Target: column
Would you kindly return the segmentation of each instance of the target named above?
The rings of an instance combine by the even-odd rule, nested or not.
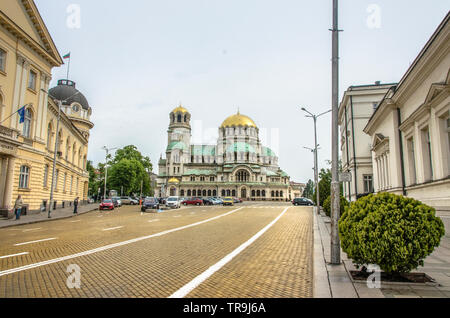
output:
[[[6,208],[11,209],[12,207],[11,202],[12,204],[12,194],[13,186],[14,174],[15,158],[13,157],[9,157],[8,162],[6,177],[5,188],[3,198],[3,206]]]

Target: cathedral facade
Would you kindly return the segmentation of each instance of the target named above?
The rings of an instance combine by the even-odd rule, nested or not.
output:
[[[217,145],[191,145],[191,115],[188,110],[180,105],[170,113],[170,122],[168,130],[168,141],[165,156],[160,158],[158,165],[159,170],[155,195],[159,197],[172,196],[188,197],[193,196],[207,197],[212,196],[229,196],[238,197],[244,200],[284,201],[292,199],[290,178],[278,165],[278,157],[271,149],[262,145],[259,138],[259,129],[252,119],[239,113],[233,115],[224,120],[219,128]]]

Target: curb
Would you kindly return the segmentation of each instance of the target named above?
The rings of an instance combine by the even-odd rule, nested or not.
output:
[[[78,213],[79,214],[75,215],[73,213],[69,215],[49,218],[38,220],[31,221],[26,223],[13,224],[2,226],[0,226],[0,230],[4,228],[14,227],[18,226],[22,226],[30,224],[40,223],[43,222],[47,222],[63,219],[74,217],[76,216],[79,215],[91,212],[96,210],[99,208],[93,208],[93,209],[82,212],[78,212]]]

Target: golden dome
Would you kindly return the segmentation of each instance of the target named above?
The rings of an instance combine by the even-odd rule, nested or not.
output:
[[[170,178],[168,181],[168,183],[179,183],[179,180],[176,178]]]
[[[253,120],[247,116],[240,114],[238,110],[238,113],[229,117],[224,121],[220,127],[220,128],[231,127],[240,126],[257,127]]]
[[[183,107],[182,107],[181,103],[179,106],[172,111],[172,113],[176,113],[179,112],[184,113],[188,113],[188,110]]]

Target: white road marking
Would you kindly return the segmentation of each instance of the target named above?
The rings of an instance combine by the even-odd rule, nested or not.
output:
[[[12,257],[17,256],[29,254],[29,252],[21,252],[23,253],[12,254],[10,255],[0,256],[0,259]]]
[[[43,229],[41,228],[34,228],[30,229],[26,229],[22,231],[24,232],[36,230]]]
[[[181,217],[181,215],[175,215],[177,216],[172,216],[175,217]]]
[[[72,221],[68,221],[72,223],[82,221],[80,220],[76,220]]]
[[[154,219],[156,220],[149,220],[148,222],[150,223],[159,221],[159,219]]]
[[[109,228],[103,229],[101,230],[103,231],[108,231],[118,229],[123,228],[123,226],[118,226],[116,227]]]
[[[271,227],[285,214],[289,207],[286,207],[280,215],[251,238],[226,256],[218,262],[209,268],[204,272],[196,277],[190,282],[185,285],[177,291],[168,298],[182,298],[189,294],[193,290],[229,262],[236,256],[249,246],[255,241]]]
[[[43,266],[67,260],[96,253],[118,247],[148,239],[165,235],[174,232],[197,226],[220,218],[232,214],[243,208],[238,208],[223,214],[201,221],[190,224],[180,227],[149,235],[111,244],[97,248],[82,252],[40,262],[22,266],[2,271],[0,271],[0,277],[6,275],[26,270]]]
[[[29,244],[40,242],[52,240],[54,240],[57,238],[48,238],[44,239],[38,240],[26,242],[14,244],[14,246],[17,246]]]

